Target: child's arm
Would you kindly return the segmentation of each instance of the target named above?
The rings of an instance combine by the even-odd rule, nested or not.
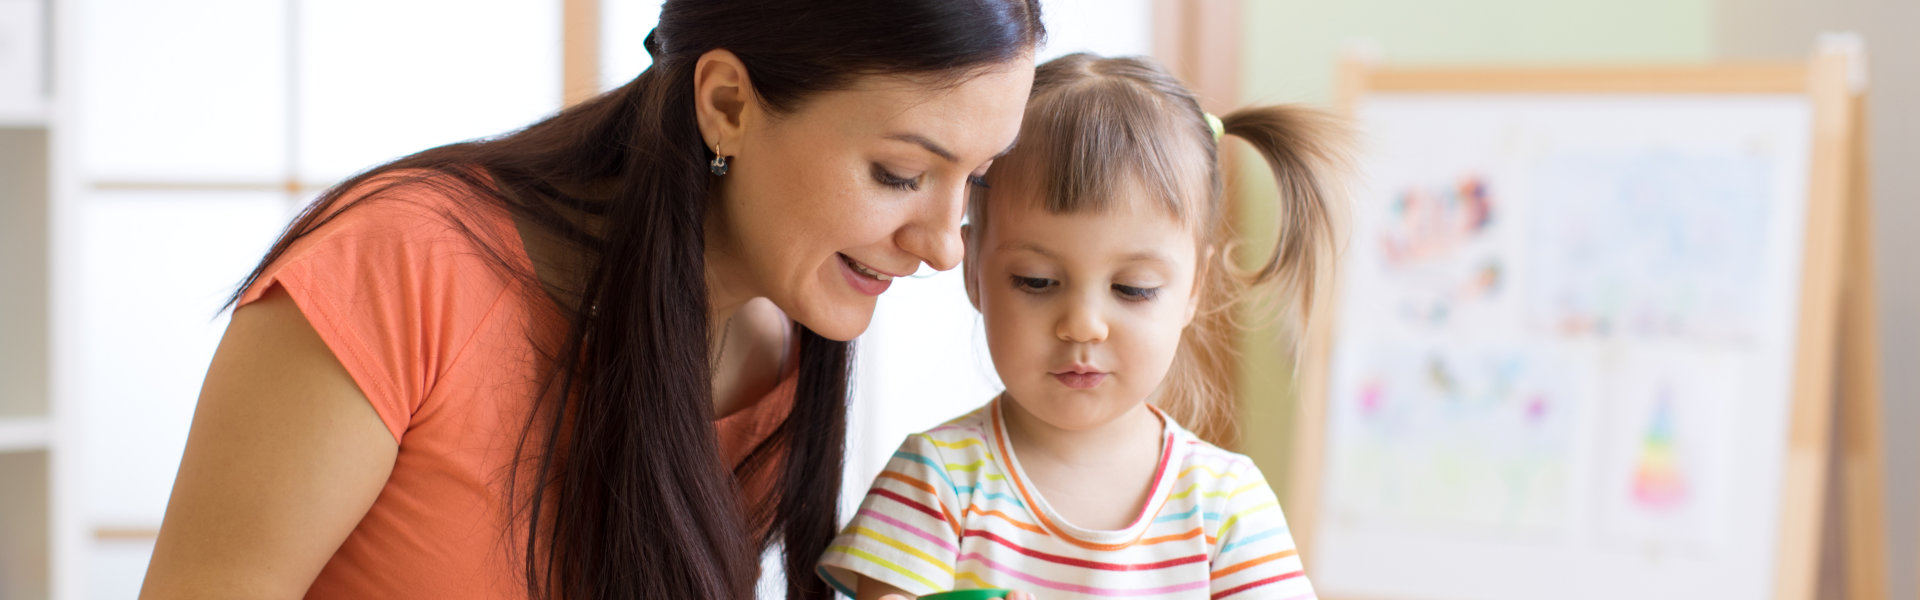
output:
[[[932,439],[924,434],[909,436],[873,483],[860,508],[829,547],[819,563],[819,575],[840,592],[863,599],[904,591],[908,598],[953,589],[960,532],[956,507],[962,506],[955,486],[971,482],[955,482],[944,467],[948,462]],[[869,587],[879,583],[887,587]]]

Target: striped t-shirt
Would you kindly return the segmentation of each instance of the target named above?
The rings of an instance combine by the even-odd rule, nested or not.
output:
[[[1007,588],[1028,590],[1047,600],[1099,597],[1314,599],[1277,499],[1259,471],[1246,457],[1207,444],[1165,416],[1164,441],[1151,495],[1136,523],[1123,530],[1090,530],[1073,526],[1052,510],[1022,469],[1006,438],[998,400],[929,432],[909,436],[873,484],[862,506],[821,559],[820,574],[839,591],[853,596],[861,577],[870,577],[918,596],[957,589]],[[1131,493],[1115,493],[1116,498],[1136,497]]]

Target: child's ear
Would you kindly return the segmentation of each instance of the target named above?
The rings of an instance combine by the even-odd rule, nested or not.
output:
[[[971,224],[966,224],[961,226],[961,234],[963,241],[963,247],[967,249],[963,254],[962,274],[965,290],[970,303],[978,312],[981,306],[977,281],[978,269],[976,254],[973,250],[974,246],[972,238],[976,233]]]
[[[1201,248],[1196,258],[1195,276],[1191,291],[1186,309],[1185,325],[1190,325],[1195,317],[1203,295],[1208,292],[1206,283],[1211,275],[1212,261],[1215,254],[1215,248],[1209,245]]]

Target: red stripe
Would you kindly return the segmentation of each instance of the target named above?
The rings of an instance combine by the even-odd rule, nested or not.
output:
[[[1152,563],[1136,564],[1124,564],[1097,562],[1041,552],[1026,548],[986,530],[970,529],[964,532],[964,536],[977,536],[989,539],[1024,555],[1055,563],[1085,568],[1112,571],[1147,571],[1207,561],[1207,555],[1201,554]]]
[[[870,493],[888,498],[926,514],[935,519],[945,522],[947,520],[943,517],[942,513],[890,490],[875,487],[871,489]]]
[[[1252,582],[1226,590],[1212,595],[1212,599],[1217,600],[1250,589],[1302,576],[1304,575],[1303,571],[1295,571]]]

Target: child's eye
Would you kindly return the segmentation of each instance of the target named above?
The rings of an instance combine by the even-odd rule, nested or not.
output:
[[[1159,288],[1146,288],[1115,284],[1111,287],[1123,300],[1143,302],[1153,300],[1157,295]]]
[[[970,175],[967,180],[972,186],[985,189],[990,187],[983,176],[975,175]]]
[[[903,177],[893,174],[884,167],[875,163],[872,168],[872,175],[876,181],[883,185],[904,191],[919,191],[921,181],[919,177]]]
[[[1050,279],[1030,277],[1015,275],[1010,278],[1013,285],[1016,289],[1030,293],[1040,293],[1056,285],[1057,282]]]

